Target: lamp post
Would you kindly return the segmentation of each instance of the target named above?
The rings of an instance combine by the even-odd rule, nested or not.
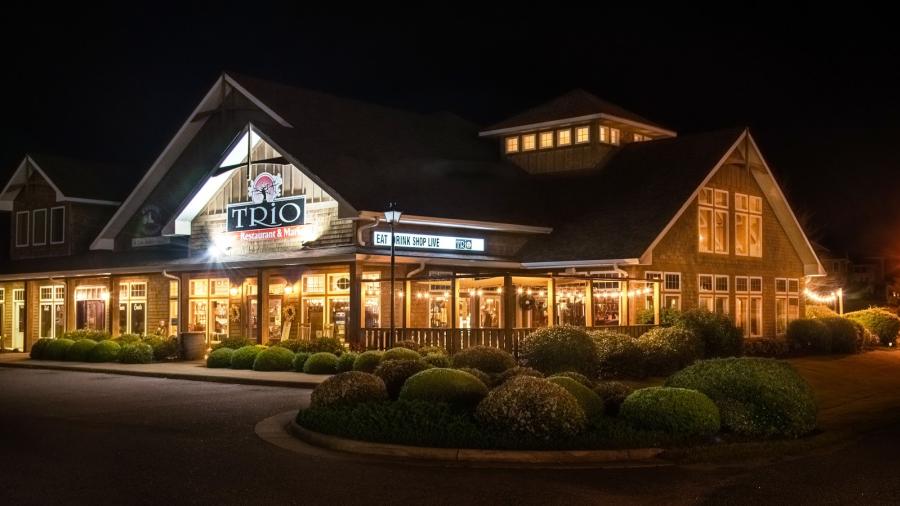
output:
[[[392,347],[394,343],[395,325],[395,292],[394,288],[395,272],[395,243],[394,230],[395,224],[399,222],[402,212],[395,209],[396,203],[391,202],[384,214],[386,220],[390,226],[390,319],[390,333],[388,339],[387,348]]]

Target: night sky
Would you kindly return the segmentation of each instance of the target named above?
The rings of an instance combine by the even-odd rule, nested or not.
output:
[[[28,150],[99,160],[127,162],[145,171],[223,70],[230,70],[291,84],[420,111],[448,110],[485,125],[574,88],[583,88],[683,133],[749,125],[811,238],[842,254],[871,255],[900,254],[900,156],[897,139],[900,134],[900,44],[889,14],[875,12],[822,14],[823,4],[811,4],[791,12],[730,3],[726,12],[705,9],[661,12],[649,7],[624,12],[606,7],[592,11],[577,4],[549,3],[550,12],[523,18],[522,6],[537,12],[537,3],[464,12],[453,3],[395,15],[383,10],[361,13],[349,7],[359,17],[350,20],[297,7],[294,11],[247,3],[192,9],[183,7],[145,11],[128,3],[129,13],[112,20],[110,10],[94,13],[83,9],[57,17],[4,16],[3,38],[6,126],[0,147],[2,169],[10,172]]]

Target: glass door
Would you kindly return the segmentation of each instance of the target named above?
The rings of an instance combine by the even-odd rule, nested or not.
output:
[[[24,289],[13,289],[13,322],[12,347],[24,351],[24,327],[26,316],[24,298]]]
[[[350,305],[349,297],[329,297],[329,327],[332,331],[331,336],[344,339],[346,335],[346,330],[347,322],[349,317]]]

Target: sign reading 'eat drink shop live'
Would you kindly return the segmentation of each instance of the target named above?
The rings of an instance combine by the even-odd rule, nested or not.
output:
[[[442,250],[465,251],[484,251],[484,239],[476,238],[468,238],[419,234],[401,233],[395,233],[395,247],[400,248],[433,249]],[[374,232],[374,245],[380,247],[390,247],[390,238],[391,234],[388,232]]]
[[[303,225],[305,221],[305,196],[300,196],[280,199],[282,182],[281,176],[264,172],[248,183],[248,194],[251,202],[227,205],[227,232],[246,232],[254,230],[267,229]]]

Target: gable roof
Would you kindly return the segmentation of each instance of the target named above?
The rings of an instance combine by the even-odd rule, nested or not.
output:
[[[576,89],[565,94],[494,124],[484,129],[480,135],[489,135],[501,133],[507,130],[528,126],[536,126],[563,120],[571,120],[575,121],[601,117],[626,121],[652,128],[674,136],[674,132],[650,120],[617,105],[599,98],[593,94],[582,89]]]

